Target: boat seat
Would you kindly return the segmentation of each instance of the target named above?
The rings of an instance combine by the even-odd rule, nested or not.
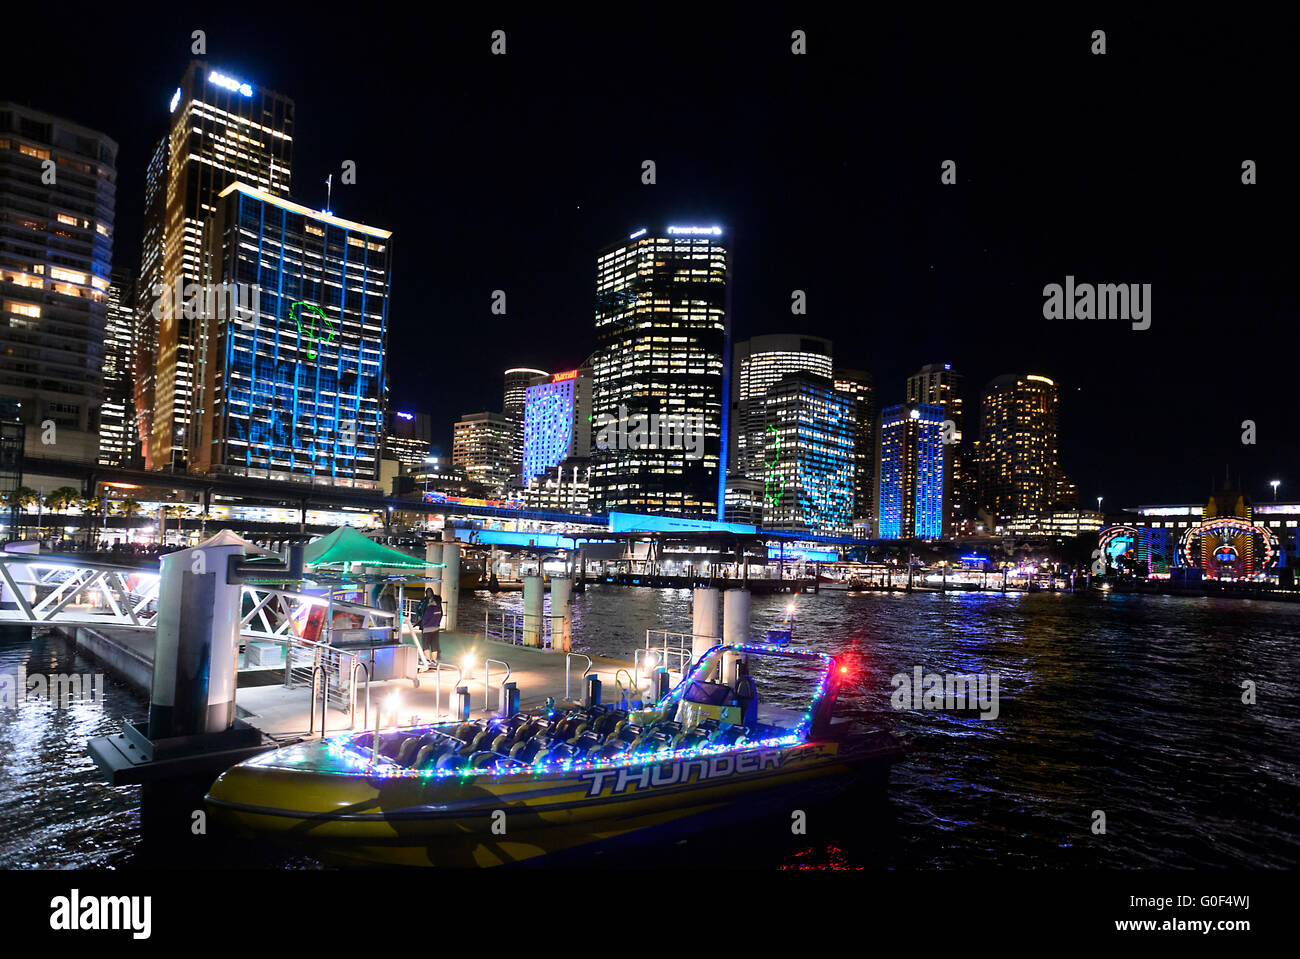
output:
[[[489,768],[494,765],[502,758],[500,754],[490,751],[484,750],[476,752],[471,756],[466,764],[467,768]]]
[[[379,755],[391,760],[395,760],[402,748],[409,739],[414,738],[407,735],[399,733],[382,738],[379,750]]]
[[[409,766],[419,750],[424,741],[425,737],[409,736],[402,743],[397,753],[393,758],[396,763],[401,766]]]
[[[461,768],[466,764],[467,757],[462,755],[457,751],[451,751],[449,750],[441,755],[437,761],[434,768],[439,771],[444,770]]]

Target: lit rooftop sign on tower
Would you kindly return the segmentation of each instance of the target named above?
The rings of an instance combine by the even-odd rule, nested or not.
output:
[[[208,77],[208,81],[216,84],[230,91],[240,93],[245,96],[252,97],[252,86],[220,73],[216,71],[211,71]]]
[[[723,233],[721,227],[717,226],[706,227],[696,226],[670,226],[666,229],[669,235],[708,235],[719,236]]]

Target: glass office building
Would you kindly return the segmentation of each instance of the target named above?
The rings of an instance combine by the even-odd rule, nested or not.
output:
[[[1034,374],[1010,374],[996,378],[987,385],[983,397],[978,458],[979,506],[995,519],[1040,514],[1077,505],[1077,492],[1061,469],[1058,429],[1059,391],[1056,383],[1047,377]]]
[[[934,404],[901,404],[881,411],[878,430],[877,497],[877,536],[882,539],[939,538],[945,533],[945,449],[942,440],[944,408]]]
[[[177,307],[187,285],[201,282],[204,225],[228,186],[239,181],[272,196],[288,198],[294,131],[294,101],[200,61],[191,61],[168,105],[171,116],[166,141],[166,170],[154,171],[151,163],[148,190],[161,189],[162,202],[147,202],[142,278],[152,285],[142,293],[157,301],[148,262],[156,258],[161,262],[159,283],[167,289],[157,323],[149,462],[156,469],[183,465],[186,450],[194,445],[188,434],[189,405],[198,385],[193,369],[199,338],[191,312]]]
[[[806,372],[788,373],[764,391],[765,427],[762,454],[763,524],[764,528],[848,535],[852,531],[854,466],[854,398],[836,390],[831,379]]]
[[[203,472],[228,472],[268,478],[292,478],[371,488],[377,483],[387,395],[385,356],[391,256],[391,232],[312,210],[239,182],[223,190],[207,228],[205,283],[238,289],[240,308],[207,310],[195,359],[199,388],[194,399],[193,462]],[[256,290],[255,308],[246,312],[250,291]]]
[[[128,271],[114,270],[109,288],[104,345],[104,400],[100,415],[99,464],[110,466],[134,466],[134,453],[137,441],[133,410],[135,311],[134,281]]]
[[[729,423],[729,469],[755,479],[762,473],[763,434],[766,424],[765,395],[785,374],[804,371],[828,378],[833,374],[832,359],[833,345],[829,339],[798,334],[774,334],[759,336],[737,343],[734,349],[731,382],[732,402]]]
[[[722,519],[727,453],[724,440],[728,410],[729,258],[720,226],[671,226],[653,232],[643,229],[601,252],[596,260],[596,350],[593,360],[593,418],[598,423],[628,423],[629,429],[616,429],[616,443],[592,443],[592,509]],[[692,442],[638,442],[637,424],[654,417],[688,423]]]

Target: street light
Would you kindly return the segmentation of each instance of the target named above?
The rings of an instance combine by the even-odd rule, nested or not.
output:
[[[1277,502],[1277,494],[1278,488],[1280,484],[1280,480],[1274,480],[1270,481],[1270,485],[1271,485],[1273,489],[1274,501]]]
[[[1099,516],[1101,513],[1101,506],[1103,498],[1102,496],[1097,497],[1098,510]]]

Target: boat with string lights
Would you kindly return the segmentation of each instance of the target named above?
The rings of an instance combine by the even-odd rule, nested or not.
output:
[[[894,736],[833,715],[842,684],[853,681],[857,666],[827,654],[759,644],[719,644],[692,663],[679,684],[643,709],[599,705],[358,732],[284,747],[231,767],[213,784],[206,799],[214,817],[242,834],[287,841],[332,862],[462,867],[494,866],[589,850],[594,845],[655,841],[780,810],[798,808],[853,787],[881,786],[903,751]]]

